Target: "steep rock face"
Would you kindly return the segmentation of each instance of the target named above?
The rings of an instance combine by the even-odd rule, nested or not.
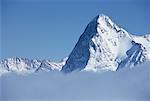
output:
[[[126,52],[127,56],[127,57],[120,62],[118,68],[116,69],[119,69],[125,67],[132,67],[138,64],[148,61],[146,56],[145,53],[146,51],[144,47],[140,44],[133,42],[133,46]]]
[[[131,66],[131,64],[135,65],[150,60],[149,54],[150,50],[149,48],[150,46],[149,35],[142,37],[144,36],[134,36],[129,33],[122,28],[117,25],[108,17],[102,14],[103,15],[99,15],[92,20],[88,25],[84,32],[80,37],[79,40],[75,46],[73,50],[69,56],[68,59],[62,69],[63,72],[67,72],[84,70],[89,71],[105,71],[110,70],[114,71],[119,69],[120,68],[127,66],[127,64]]]

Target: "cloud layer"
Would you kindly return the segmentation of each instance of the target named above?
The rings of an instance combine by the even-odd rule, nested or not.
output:
[[[64,74],[56,72],[40,73],[33,74],[25,76],[14,74],[10,74],[1,76],[0,79],[1,83],[0,84],[0,95],[1,101],[41,101],[39,100],[46,101],[101,101],[99,100],[106,101],[131,101],[149,101],[150,97],[150,64],[143,64],[141,65],[136,67],[132,69],[125,68],[120,70],[121,71],[113,72],[98,73],[82,72],[78,73]]]

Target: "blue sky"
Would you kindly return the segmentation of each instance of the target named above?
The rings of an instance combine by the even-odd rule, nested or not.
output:
[[[94,17],[102,13],[109,16],[116,22],[128,31],[137,35],[142,35],[150,32],[150,14],[149,12],[150,8],[150,4],[149,0],[1,0],[1,17],[2,21],[1,25],[2,30],[0,34],[1,42],[0,56],[3,58],[14,57],[24,57],[32,59],[32,58],[49,59],[57,61],[69,55],[76,43],[79,37],[83,32],[86,26],[89,22]]]

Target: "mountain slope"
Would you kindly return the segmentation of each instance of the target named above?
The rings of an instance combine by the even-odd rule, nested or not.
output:
[[[150,40],[149,35],[141,36],[134,36],[127,32],[127,31],[120,27],[116,24],[108,17],[102,14],[103,15],[99,15],[92,20],[87,26],[87,27],[84,32],[80,37],[76,45],[69,56],[68,59],[62,69],[63,72],[67,72],[84,70],[89,71],[105,71],[110,70],[114,71],[119,69],[120,68],[128,66],[132,67],[133,66],[140,63],[145,62],[150,60]]]

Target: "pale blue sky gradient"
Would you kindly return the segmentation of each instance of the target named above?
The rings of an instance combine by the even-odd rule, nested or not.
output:
[[[116,22],[128,31],[137,35],[142,35],[150,32],[150,4],[149,0],[62,0],[64,1],[56,0],[1,0],[2,10],[1,9],[2,16],[1,14],[2,21],[1,26],[2,24],[1,41],[1,53],[2,58],[15,57],[24,57],[32,59],[33,58],[49,59],[58,61],[64,57],[68,56],[72,50],[79,37],[83,32],[87,24],[97,15],[102,13],[109,16]]]

